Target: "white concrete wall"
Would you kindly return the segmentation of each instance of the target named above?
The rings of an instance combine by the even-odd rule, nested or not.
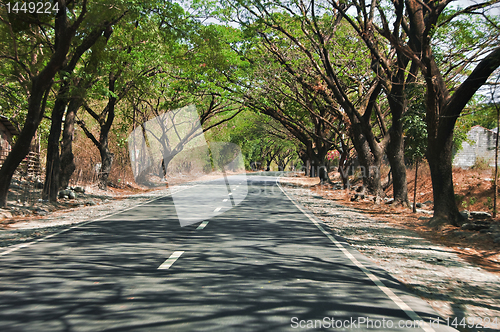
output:
[[[471,144],[463,141],[462,148],[455,156],[452,165],[464,168],[468,168],[474,165],[478,158],[483,158],[489,162],[490,166],[494,166],[496,133],[481,126],[475,126],[467,133],[468,139],[475,143]]]

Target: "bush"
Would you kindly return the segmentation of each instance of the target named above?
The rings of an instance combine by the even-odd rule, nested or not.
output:
[[[471,169],[480,170],[485,170],[489,168],[489,161],[486,159],[482,157],[477,157],[474,164],[471,168]]]

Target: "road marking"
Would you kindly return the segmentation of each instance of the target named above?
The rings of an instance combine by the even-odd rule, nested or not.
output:
[[[162,198],[167,197],[178,192],[198,186],[199,185],[193,185],[167,194],[156,197],[144,202],[119,211],[108,214],[96,219],[95,219],[80,223],[76,225],[55,233],[48,235],[47,236],[28,243],[14,245],[10,248],[0,253],[0,256],[3,256],[18,250],[32,245],[56,236],[67,232],[73,229],[84,226],[93,222],[99,221],[112,216],[122,213],[140,206],[142,206],[154,201]]]
[[[360,269],[364,272],[367,277],[375,283],[381,291],[385,293],[390,299],[412,319],[414,320],[423,322],[422,328],[427,332],[436,332],[433,328],[402,300],[377,277],[371,272],[360,262],[337,240],[317,222],[315,218],[310,213],[306,211],[287,194],[278,182],[279,180],[279,176],[276,183],[281,190],[290,201],[304,214],[315,224],[320,231],[324,234]]]
[[[169,269],[175,262],[184,252],[185,251],[176,251],[162,264],[158,267],[158,271],[159,270]]]
[[[223,202],[227,202],[229,200],[227,199],[223,199]]]
[[[230,195],[232,195],[232,193],[227,194]]]
[[[219,208],[214,209],[214,212],[219,212],[221,209],[221,207],[217,207]]]
[[[200,230],[204,229],[209,222],[208,220],[204,221],[196,228],[196,230]]]

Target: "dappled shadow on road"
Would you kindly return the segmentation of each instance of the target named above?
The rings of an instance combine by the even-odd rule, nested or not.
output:
[[[271,181],[250,184],[247,199],[238,206],[211,220],[204,230],[196,230],[196,225],[180,228],[170,198],[164,198],[103,221],[86,225],[1,258],[0,285],[0,317],[4,331],[74,331],[78,330],[133,331],[265,331],[291,330],[292,317],[303,320],[324,318],[347,319],[361,317],[398,321],[410,319],[392,302],[309,221],[291,204]],[[156,270],[175,251],[185,251],[169,270]],[[375,274],[395,291],[402,291],[401,286],[378,269]],[[422,317],[431,318],[427,313],[419,312]]]
[[[498,277],[492,274],[487,273],[459,258],[453,248],[441,246],[426,240],[413,231],[380,219],[367,217],[364,213],[351,208],[326,199],[313,199],[311,192],[299,189],[287,188],[287,191],[291,194],[322,220],[325,226],[343,235],[352,246],[368,256],[379,265],[405,284],[412,292],[430,302],[443,315],[451,317],[450,321],[460,322],[465,316],[472,320],[476,317],[497,317],[500,310],[498,305],[500,297]],[[479,329],[468,329],[473,332]]]

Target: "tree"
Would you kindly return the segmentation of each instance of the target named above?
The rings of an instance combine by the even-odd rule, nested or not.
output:
[[[98,123],[99,127],[99,138],[97,139],[87,127],[84,121],[78,121],[78,123],[88,138],[92,141],[99,151],[101,159],[101,165],[99,170],[98,187],[103,190],[107,190],[108,180],[114,156],[109,147],[109,133],[115,117],[115,110],[118,103],[128,91],[129,87],[126,85],[122,87],[121,91],[117,91],[117,82],[121,75],[121,71],[116,72],[109,72],[108,85],[109,94],[106,105],[100,112],[95,111],[92,107],[87,104],[83,104],[86,110]]]
[[[343,122],[351,137],[355,137],[358,154],[367,176],[363,178],[367,190],[379,196],[383,195],[380,184],[380,177],[377,166],[382,160],[383,146],[386,142],[378,143],[370,125],[373,108],[380,90],[378,82],[365,77],[367,71],[362,69],[369,66],[369,61],[359,57],[344,56],[350,49],[359,47],[359,43],[352,46],[352,37],[346,26],[340,27],[339,21],[340,16],[327,14],[319,17],[300,3],[294,2],[288,6],[281,6],[278,2],[264,5],[257,1],[241,3],[226,3],[226,8],[233,6],[237,22],[244,26],[246,39],[244,43],[235,43],[232,48],[239,55],[245,56],[251,66],[260,66],[261,72],[248,74],[260,78],[244,80],[239,72],[231,82],[241,84],[247,103],[259,111],[272,116],[290,130],[305,146],[304,153],[309,157],[309,161],[321,170],[325,169],[325,157],[334,141],[325,137],[335,137],[337,126],[332,119]],[[317,127],[309,130],[317,140],[308,142],[304,135],[305,123],[296,122],[290,127],[291,119],[295,117],[295,122],[303,116],[304,112],[309,113],[310,123]],[[265,87],[258,99],[254,98],[261,86]],[[336,71],[331,68],[343,68]],[[326,42],[324,36],[329,36]],[[324,145],[327,141],[330,146]]]
[[[476,39],[471,46],[474,51],[461,55],[472,54],[470,58],[459,65],[459,74],[455,75],[455,84],[451,85],[445,78],[444,65],[438,59],[439,52],[433,43],[436,38],[436,32],[439,28],[448,26],[456,18],[467,13],[471,15],[480,14],[487,18],[487,25],[497,20],[480,11],[496,1],[476,4],[459,11],[444,12],[450,1],[428,1],[406,0],[404,8],[408,16],[400,22],[407,36],[407,40],[400,36],[389,34],[386,29],[375,27],[379,33],[389,40],[393,46],[412,60],[418,66],[424,77],[426,86],[426,117],[428,136],[427,158],[430,168],[433,187],[434,205],[434,214],[431,224],[436,226],[446,222],[458,226],[463,220],[455,201],[452,174],[453,135],[455,124],[463,109],[496,68],[500,67],[500,47],[494,43],[498,39],[499,28],[494,24],[488,31],[496,35],[497,39],[492,39],[490,35],[483,39],[484,43],[479,43]],[[464,69],[480,56],[479,60],[473,71],[468,74]],[[403,5],[400,1],[394,1],[394,13],[398,13]],[[382,6],[379,6],[382,22],[387,22]],[[453,32],[457,37],[462,32],[460,28]],[[481,49],[474,48],[474,45],[480,45]]]
[[[407,101],[405,97],[405,88],[416,80],[418,68],[407,55],[397,49],[391,49],[380,36],[376,34],[372,24],[376,18],[376,12],[373,4],[369,11],[363,2],[353,1],[352,4],[356,10],[354,18],[347,14],[349,7],[343,2],[331,1],[332,6],[342,13],[343,17],[353,28],[364,42],[371,55],[372,62],[371,68],[380,80],[389,105],[391,126],[388,130],[384,128],[381,112],[376,108],[378,117],[383,131],[388,133],[389,137],[386,153],[390,164],[393,177],[393,196],[395,205],[408,205],[408,198],[405,161],[404,155],[403,124],[402,120],[407,108]],[[385,35],[403,36],[407,33],[401,26],[403,18],[403,4],[400,0],[395,6],[396,13],[392,30],[386,21],[382,20],[383,24],[380,28]]]
[[[124,16],[122,12],[117,19],[111,19],[110,22],[106,21],[96,27],[85,36],[71,54],[69,60],[61,69],[63,77],[58,90],[51,116],[51,127],[48,139],[47,152],[46,173],[44,187],[42,197],[51,201],[56,201],[58,190],[60,186],[60,161],[59,140],[61,133],[62,120],[67,106],[70,101],[70,91],[72,87],[74,78],[72,76],[74,70],[83,54],[91,48],[99,39],[104,33],[107,40],[112,32],[111,26]],[[72,110],[77,106],[73,103]]]
[[[76,75],[77,77],[71,90],[65,116],[61,142],[60,161],[59,189],[66,188],[69,184],[70,179],[76,167],[74,162],[73,145],[73,141],[75,130],[75,126],[77,119],[77,112],[83,105],[87,91],[92,87],[96,80],[95,78],[101,54],[109,39],[113,30],[108,29],[101,39],[93,45],[91,55],[82,67],[81,72]]]
[[[0,169],[0,208],[7,205],[7,196],[11,179],[17,167],[29,152],[31,141],[43,117],[54,78],[67,60],[67,56],[74,36],[86,17],[87,13],[87,0],[83,1],[80,7],[73,8],[75,15],[68,16],[70,10],[66,7],[66,0],[56,0],[53,6],[57,5],[57,10],[52,21],[51,15],[37,15],[25,14],[8,15],[4,6],[2,8],[1,21],[6,27],[4,36],[11,44],[9,51],[2,50],[1,58],[12,61],[16,70],[22,71],[29,89],[28,110],[23,128],[13,148]],[[19,51],[19,47],[25,36],[21,31],[28,31],[35,36],[33,45],[29,45],[34,52],[31,60]],[[50,56],[46,57],[41,50],[41,39],[46,40],[45,36],[50,36],[49,43]],[[50,30],[44,27],[46,22],[50,23]]]
[[[404,132],[406,136],[405,143],[405,155],[408,160],[415,165],[414,191],[413,196],[413,212],[416,212],[416,197],[417,189],[418,169],[419,163],[425,155],[427,148],[427,127],[425,121],[425,102],[422,96],[424,95],[421,86],[414,84],[406,89],[407,98],[410,103],[409,109],[402,119]]]
[[[329,111],[336,115],[339,120],[344,122],[357,152],[360,163],[364,170],[363,184],[368,192],[378,197],[383,196],[379,171],[388,137],[379,140],[372,127],[372,117],[382,86],[380,79],[370,72],[370,59],[365,57],[352,54],[352,49],[363,49],[363,45],[353,38],[354,31],[342,22],[342,15],[336,10],[322,6],[318,6],[313,2],[293,1],[284,6],[279,2],[262,3],[257,1],[235,3],[228,2],[226,7],[233,6],[238,22],[259,34],[262,44],[268,45],[269,51],[275,59],[305,90],[316,91],[326,104],[330,106]],[[296,53],[295,57],[290,57],[290,53]]]

